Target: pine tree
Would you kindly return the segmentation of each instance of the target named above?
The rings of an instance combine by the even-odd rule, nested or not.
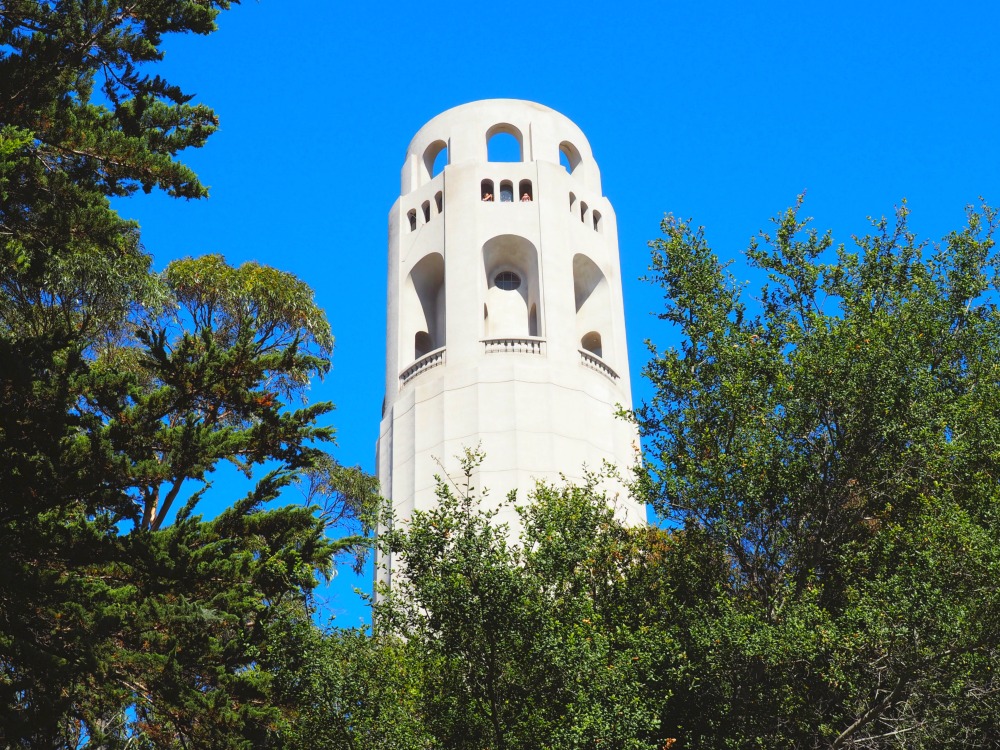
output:
[[[140,244],[138,227],[115,213],[108,199],[156,189],[181,198],[204,198],[208,191],[177,157],[184,149],[201,147],[218,125],[214,113],[151,71],[162,56],[161,39],[167,33],[210,33],[227,2],[173,0],[33,2],[10,0],[0,8],[0,742],[10,747],[191,747],[255,747],[279,742],[289,709],[270,693],[271,675],[257,665],[266,652],[272,620],[289,609],[304,612],[318,573],[330,573],[334,553],[359,542],[327,540],[322,517],[314,505],[267,507],[290,482],[310,476],[322,502],[355,519],[374,493],[372,480],[339,466],[322,452],[333,431],[321,423],[329,404],[292,407],[311,379],[326,372],[334,339],[306,284],[286,273],[251,263],[235,268],[216,255],[178,260],[156,275]],[[195,512],[213,470],[223,462],[234,464],[251,480],[249,492],[214,520],[204,520]]]

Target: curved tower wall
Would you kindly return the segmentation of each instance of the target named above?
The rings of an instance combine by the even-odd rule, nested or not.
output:
[[[432,119],[412,138],[401,174],[401,194],[389,213],[389,232],[386,393],[378,445],[378,474],[384,495],[392,500],[397,518],[406,520],[414,508],[430,508],[436,501],[434,475],[457,474],[456,458],[466,448],[480,446],[486,457],[472,483],[501,500],[511,488],[523,499],[538,480],[580,480],[586,468],[597,471],[606,460],[626,471],[638,459],[638,439],[634,427],[614,414],[631,403],[615,213],[601,191],[600,173],[584,134],[569,119],[541,105],[517,100],[488,100],[459,106]],[[521,144],[521,162],[488,162],[488,140],[497,132],[513,135]],[[609,487],[622,517],[630,523],[645,522],[645,510],[617,486]],[[432,177],[434,161],[446,149],[447,166]],[[572,172],[560,165],[560,150],[567,156]],[[516,518],[500,517],[517,529]]]

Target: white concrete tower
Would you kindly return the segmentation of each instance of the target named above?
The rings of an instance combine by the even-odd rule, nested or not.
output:
[[[633,426],[614,415],[619,405],[630,409],[631,401],[615,213],[602,193],[599,170],[583,132],[560,113],[531,102],[501,99],[476,102],[454,108],[429,121],[410,142],[402,171],[401,194],[389,214],[386,392],[378,446],[378,477],[399,518],[436,503],[434,475],[457,469],[455,456],[480,444],[486,456],[474,481],[477,488],[489,488],[495,501],[514,488],[524,499],[537,480],[581,479],[585,467],[597,471],[606,460],[626,471],[637,461],[638,438]],[[520,162],[488,162],[488,141],[498,133],[510,134],[520,143]],[[645,522],[645,509],[612,484],[619,515],[631,524]],[[446,166],[434,177],[433,166],[446,151]]]

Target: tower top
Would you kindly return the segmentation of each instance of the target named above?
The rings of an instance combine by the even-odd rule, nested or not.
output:
[[[447,165],[488,161],[488,140],[500,132],[512,135],[520,145],[522,162],[544,161],[559,164],[562,153],[571,173],[583,186],[599,195],[601,190],[600,174],[589,143],[580,128],[567,117],[541,104],[517,99],[487,99],[457,106],[433,118],[420,129],[409,144],[401,176],[401,195],[406,195],[432,180],[435,161],[443,150],[447,149]]]

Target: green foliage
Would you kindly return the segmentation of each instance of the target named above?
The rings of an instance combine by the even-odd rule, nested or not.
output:
[[[218,125],[214,114],[204,105],[194,105],[178,87],[146,71],[163,56],[159,46],[164,32],[210,33],[219,10],[229,7],[229,2],[139,0],[133,3],[13,0],[0,7],[0,289],[0,330],[40,332],[69,329],[97,336],[117,326],[131,306],[155,297],[155,285],[147,272],[149,260],[139,247],[137,227],[110,210],[108,197],[132,194],[140,186],[147,192],[156,187],[178,196],[197,199],[208,194],[192,171],[174,158],[183,149],[201,146]]]
[[[681,346],[654,355],[647,370],[657,396],[637,414],[653,458],[644,481],[654,506],[689,538],[704,539],[703,554],[726,560],[709,593],[679,608],[682,626],[673,632],[696,667],[687,685],[663,706],[664,723],[673,722],[682,747],[988,747],[999,743],[995,677],[1000,614],[995,578],[1000,565],[998,415],[1000,411],[1000,313],[997,308],[998,261],[992,239],[997,217],[992,209],[969,210],[967,226],[932,249],[918,242],[907,227],[905,206],[892,223],[881,219],[853,252],[812,231],[792,208],[746,252],[750,265],[769,274],[757,315],[750,315],[738,287],[709,249],[701,231],[668,216],[653,247],[652,277],[665,288],[664,318],[680,330]]]
[[[327,372],[333,340],[325,317],[305,284],[289,274],[252,263],[233,268],[220,255],[174,261],[163,274],[152,274],[135,225],[111,211],[109,198],[157,188],[177,197],[203,198],[208,191],[177,157],[185,148],[200,147],[217,126],[214,113],[150,72],[165,33],[209,33],[226,0],[141,0],[125,5],[106,2],[11,2],[0,7],[0,743],[6,747],[233,748],[283,746],[288,719],[299,708],[279,696],[270,664],[276,630],[291,616],[306,617],[317,574],[330,575],[338,551],[360,552],[376,494],[372,479],[340,465],[321,450],[334,433],[320,422],[331,406],[299,404],[311,379]],[[249,479],[249,493],[212,521],[194,514],[212,473],[223,461],[235,465]],[[292,481],[306,489],[306,504],[268,507]],[[336,526],[351,535],[338,543],[326,538],[326,529]]]
[[[334,432],[321,423],[331,406],[303,402],[309,381],[327,372],[333,340],[325,317],[300,279],[252,262],[234,268],[219,255],[177,260],[153,275],[136,226],[111,210],[109,199],[158,188],[175,197],[202,199],[208,191],[177,156],[204,144],[218,124],[213,112],[152,72],[165,33],[210,33],[227,0],[7,1],[0,8],[0,743],[9,748],[453,748],[457,749],[984,748],[999,746],[1000,543],[1000,262],[993,243],[998,214],[984,205],[936,248],[918,242],[907,227],[905,208],[845,249],[788,210],[746,253],[750,264],[770,277],[754,312],[699,230],[668,216],[653,248],[652,277],[665,291],[663,318],[682,335],[679,348],[654,352],[647,372],[656,396],[635,415],[651,453],[635,488],[668,520],[669,530],[622,528],[597,487],[539,487],[520,515],[520,545],[509,546],[506,529],[469,484],[478,456],[466,455],[464,488],[439,484],[439,506],[382,535],[383,551],[395,560],[393,586],[376,605],[378,632],[320,630],[311,623],[310,592],[341,551],[362,555],[378,509],[375,480],[323,453]],[[243,471],[250,489],[213,520],[195,513],[215,470],[225,462]],[[301,505],[270,505],[294,482],[307,498]]]
[[[273,629],[270,649],[266,657],[267,668],[273,673],[273,693],[275,700],[294,707],[283,730],[280,746],[302,750],[415,750],[441,747],[427,734],[419,712],[424,666],[407,643],[386,634],[373,635],[363,630],[330,630],[325,633],[303,618],[286,618]]]
[[[443,748],[655,748],[656,717],[640,678],[656,647],[645,640],[649,632],[620,626],[626,573],[634,544],[632,533],[617,524],[605,498],[590,485],[580,488],[539,487],[530,506],[522,510],[523,532],[520,546],[508,547],[506,525],[496,523],[496,511],[480,508],[480,497],[467,485],[478,457],[469,453],[464,460],[466,484],[459,492],[439,481],[437,509],[415,513],[406,528],[384,534],[385,551],[397,560],[391,591],[385,591],[375,613],[378,628],[402,635],[423,666],[420,708],[427,730]]]
[[[665,290],[664,318],[681,333],[679,347],[654,354],[647,370],[656,396],[635,415],[651,450],[634,488],[667,519],[666,529],[622,529],[593,484],[577,488],[540,487],[521,515],[520,545],[511,548],[496,515],[467,484],[478,456],[466,455],[466,487],[439,486],[439,505],[382,536],[394,579],[375,610],[380,630],[406,638],[407,664],[419,664],[417,696],[410,707],[438,747],[471,748],[985,748],[1000,745],[1000,706],[996,679],[1000,640],[1000,597],[995,584],[1000,567],[1000,422],[1000,262],[992,241],[998,214],[986,206],[968,213],[968,226],[933,248],[918,242],[907,227],[905,208],[848,249],[809,229],[794,207],[748,249],[749,263],[769,276],[754,312],[699,230],[669,216],[653,249],[652,276]]]

